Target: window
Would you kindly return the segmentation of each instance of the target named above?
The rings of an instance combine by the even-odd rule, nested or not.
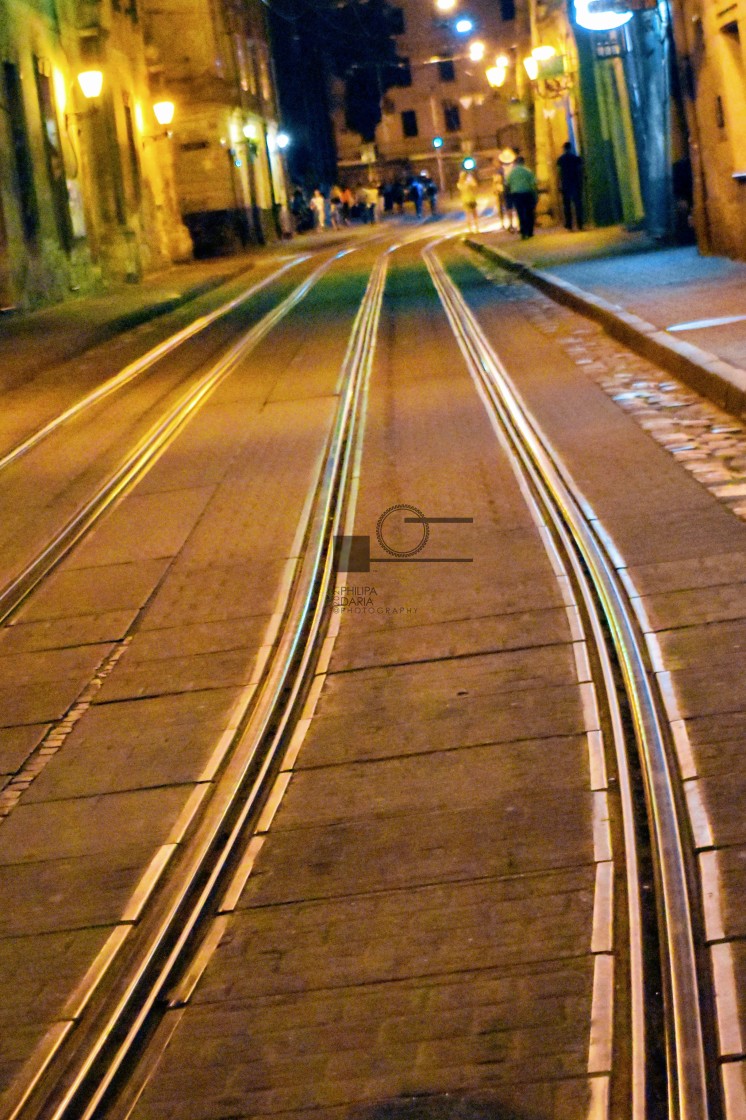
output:
[[[439,80],[444,83],[454,82],[456,78],[454,61],[449,59],[439,60],[438,64]]]
[[[39,222],[39,211],[33,175],[33,164],[29,144],[23,100],[22,86],[18,66],[6,61],[3,65],[4,89],[15,164],[15,171],[21,210],[21,217],[24,235],[27,240],[33,240],[38,230]]]
[[[406,110],[401,113],[402,127],[404,137],[412,138],[418,136],[418,129],[416,113],[414,110]]]
[[[141,170],[138,156],[137,143],[132,110],[128,97],[124,98],[124,114],[128,153],[135,209],[140,205],[142,198]]]
[[[447,132],[457,132],[461,130],[460,112],[458,104],[451,102],[444,102],[443,105],[445,128]]]
[[[501,19],[504,21],[510,21],[515,19],[515,0],[500,0]]]
[[[54,214],[60,246],[66,251],[71,250],[73,243],[73,232],[70,211],[69,198],[56,109],[53,96],[51,80],[46,65],[36,58],[36,79],[48,178],[51,190]]]

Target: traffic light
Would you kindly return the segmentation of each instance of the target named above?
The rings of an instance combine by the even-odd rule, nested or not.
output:
[[[471,171],[475,170],[476,166],[476,161],[473,157],[469,156],[464,158],[462,162],[462,168],[466,171]]]
[[[432,144],[435,149],[439,149],[443,147],[444,142],[442,137],[437,136],[433,138]]]

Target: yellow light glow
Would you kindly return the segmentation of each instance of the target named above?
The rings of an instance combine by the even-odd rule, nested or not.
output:
[[[442,12],[449,12],[454,10],[457,5],[457,0],[436,0],[435,7]]]
[[[505,68],[507,70],[510,64],[509,59],[506,55],[502,54],[496,58],[495,63],[497,67]]]
[[[85,98],[90,100],[98,97],[102,91],[103,81],[103,73],[99,70],[90,70],[78,74],[78,82]]]
[[[247,123],[243,128],[243,134],[246,139],[255,140],[258,134],[256,125],[253,123]]]
[[[56,105],[59,113],[64,115],[67,102],[67,92],[65,78],[61,71],[56,66],[53,70],[53,85]]]
[[[557,52],[553,46],[545,45],[540,45],[532,50],[532,57],[537,60],[544,61],[549,59],[555,56]]]
[[[495,66],[487,69],[486,72],[486,77],[489,84],[492,88],[500,88],[504,83],[506,78],[507,68]]]
[[[481,61],[484,57],[486,49],[485,44],[481,41],[473,41],[469,46],[469,57],[471,61],[477,62]]]
[[[529,56],[524,59],[523,65],[530,80],[535,80],[538,75],[538,61],[536,58]]]
[[[144,135],[145,131],[145,124],[142,106],[140,102],[136,100],[134,107],[134,115],[136,127],[140,135]]]
[[[175,112],[175,106],[172,101],[165,100],[154,103],[153,108],[154,114],[159,125],[165,127],[171,124],[173,120]]]

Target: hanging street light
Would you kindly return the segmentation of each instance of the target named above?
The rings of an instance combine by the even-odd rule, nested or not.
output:
[[[101,93],[103,85],[103,73],[99,70],[91,70],[78,73],[78,82],[83,95],[88,101],[97,98]]]

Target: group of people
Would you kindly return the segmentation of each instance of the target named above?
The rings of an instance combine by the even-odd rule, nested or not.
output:
[[[290,207],[297,233],[312,229],[338,229],[355,220],[373,224],[385,213],[394,211],[403,213],[407,203],[413,204],[416,217],[422,217],[426,204],[431,214],[436,214],[438,189],[435,183],[425,171],[417,175],[376,184],[358,184],[353,187],[335,186],[326,194],[318,186],[308,199],[300,187],[295,188]],[[517,154],[509,171],[502,165],[496,167],[491,183],[497,210],[505,228],[514,229],[516,223],[522,239],[533,238],[538,197],[536,174],[527,166],[523,155]],[[569,230],[583,228],[583,160],[573,151],[571,142],[566,142],[556,165],[562,197],[565,227]],[[459,175],[457,190],[470,232],[478,232],[479,212],[479,183],[473,171],[465,169]]]
[[[338,229],[358,220],[364,224],[378,222],[384,213],[395,211],[403,214],[407,203],[412,204],[416,217],[422,217],[426,205],[430,214],[435,214],[437,207],[437,186],[425,171],[418,175],[381,183],[357,184],[353,186],[333,186],[327,193],[317,186],[308,197],[300,186],[294,189],[290,206],[296,233],[309,230]]]
[[[533,237],[535,224],[538,189],[535,173],[528,167],[522,155],[518,154],[508,172],[501,166],[496,169],[492,182],[497,212],[503,222],[504,228],[514,229],[513,214],[517,217],[518,229],[523,240]],[[563,145],[563,151],[557,162],[565,228],[583,230],[583,160],[573,150],[569,141]],[[477,179],[472,171],[462,170],[457,187],[470,232],[478,232],[478,213],[479,191]]]

